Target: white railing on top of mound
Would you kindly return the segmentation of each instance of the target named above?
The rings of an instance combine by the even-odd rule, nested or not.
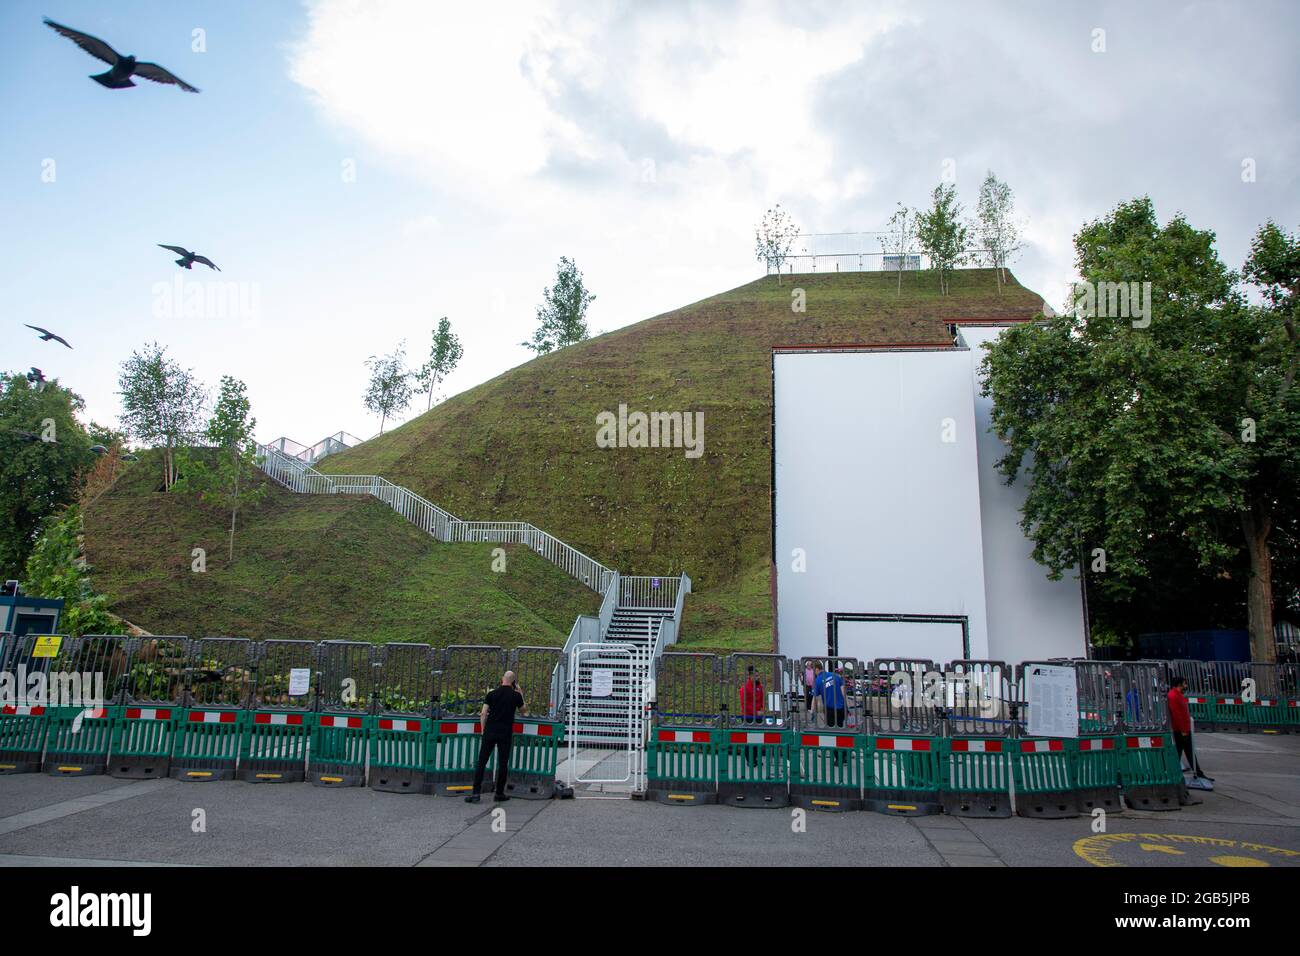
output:
[[[596,592],[608,596],[610,582],[618,577],[615,572],[544,531],[526,522],[502,522],[464,521],[405,488],[376,475],[325,475],[301,461],[259,444],[257,448],[262,468],[271,478],[293,491],[311,494],[368,494],[382,501],[409,521],[440,541],[517,544],[526,546]]]

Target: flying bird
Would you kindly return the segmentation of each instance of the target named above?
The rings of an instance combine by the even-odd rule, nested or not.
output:
[[[26,324],[27,327],[36,331],[39,333],[42,341],[47,341],[54,340],[71,349],[72,347],[65,339],[43,328],[33,326]]]
[[[46,379],[41,369],[35,367],[31,367],[29,373],[26,374],[26,380],[30,383],[35,383],[43,385]]]
[[[173,84],[188,92],[198,93],[200,91],[156,63],[137,60],[136,56],[122,56],[102,40],[44,18],[44,23],[61,35],[71,40],[87,53],[111,66],[109,71],[89,77],[108,89],[121,89],[135,86],[131,79],[133,74],[158,83]]]
[[[186,269],[191,269],[195,262],[205,265],[217,271],[222,271],[209,259],[187,250],[182,247],[163,244],[157,244],[163,248],[169,250],[183,257],[176,260],[176,264]]]

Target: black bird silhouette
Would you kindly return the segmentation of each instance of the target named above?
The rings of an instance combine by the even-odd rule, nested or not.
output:
[[[192,269],[192,265],[196,262],[205,265],[217,271],[222,271],[209,259],[187,250],[182,247],[163,244],[157,244],[162,248],[167,249],[181,256],[181,259],[176,260],[176,264],[187,269]]]
[[[42,341],[46,341],[55,340],[71,349],[72,347],[65,339],[43,328],[38,327],[25,324],[27,327],[36,331],[40,334]]]
[[[36,367],[32,367],[26,377],[27,382],[43,384],[46,380],[42,370]]]
[[[44,23],[61,35],[71,40],[87,53],[110,65],[111,69],[101,74],[91,75],[91,79],[110,89],[121,89],[135,86],[131,79],[133,74],[158,83],[173,84],[188,92],[198,93],[200,91],[156,63],[137,60],[135,56],[122,56],[102,40],[44,18]]]

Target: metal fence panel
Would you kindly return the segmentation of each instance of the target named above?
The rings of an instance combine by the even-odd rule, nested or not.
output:
[[[502,647],[457,645],[448,647],[444,651],[436,688],[435,716],[478,716],[487,693],[499,685],[506,668],[507,653]]]
[[[868,707],[871,732],[895,734],[937,734],[942,726],[942,710],[934,704],[942,699],[942,688],[935,683],[942,680],[936,662],[922,659],[876,659],[867,670]]]
[[[378,685],[376,691],[376,712],[385,715],[428,717],[432,715],[435,686],[436,655],[431,645],[408,643],[389,643],[377,648],[378,672]]]
[[[255,645],[251,640],[240,638],[204,638],[193,643],[187,682],[187,706],[243,708],[248,705],[252,692]]]
[[[1011,709],[1014,702],[1013,672],[1006,662],[987,660],[958,660],[949,663],[945,671],[945,706],[950,736],[984,736],[988,737],[1009,736],[1012,730]]]
[[[726,658],[724,670],[723,709],[724,725],[739,726],[758,724],[781,727],[789,725],[790,712],[791,677],[785,656],[776,654],[755,654],[733,653]]]
[[[344,714],[368,714],[376,695],[376,648],[367,642],[326,641],[319,646],[317,664],[319,673],[318,686],[318,710],[323,713]]]
[[[129,662],[125,690],[127,704],[181,706],[184,702],[187,672],[190,664],[191,639],[181,636],[150,636],[134,638],[130,641]]]
[[[662,654],[656,665],[654,710],[653,719],[656,726],[718,727],[721,721],[724,705],[721,662],[716,655],[679,652]]]
[[[316,705],[314,666],[317,654],[317,643],[309,641],[272,639],[259,642],[256,647],[256,661],[251,704],[252,709],[269,708],[306,712],[314,710]],[[301,673],[304,669],[309,673],[305,693],[291,693],[295,672]]]
[[[516,674],[516,686],[524,698],[527,714],[532,717],[545,720],[561,720],[558,711],[559,703],[563,696],[558,685],[557,674],[560,670],[559,665],[564,656],[561,648],[533,646],[521,646],[513,649],[508,656],[508,667]]]

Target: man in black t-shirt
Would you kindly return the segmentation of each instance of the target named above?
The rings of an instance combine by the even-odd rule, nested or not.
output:
[[[513,732],[514,718],[517,710],[521,715],[526,713],[524,698],[517,688],[516,674],[508,670],[502,677],[501,685],[486,695],[480,714],[480,723],[482,727],[482,740],[471,795],[466,797],[466,802],[478,803],[487,764],[494,749],[497,754],[497,764],[494,801],[500,802],[509,799],[505,791]]]

